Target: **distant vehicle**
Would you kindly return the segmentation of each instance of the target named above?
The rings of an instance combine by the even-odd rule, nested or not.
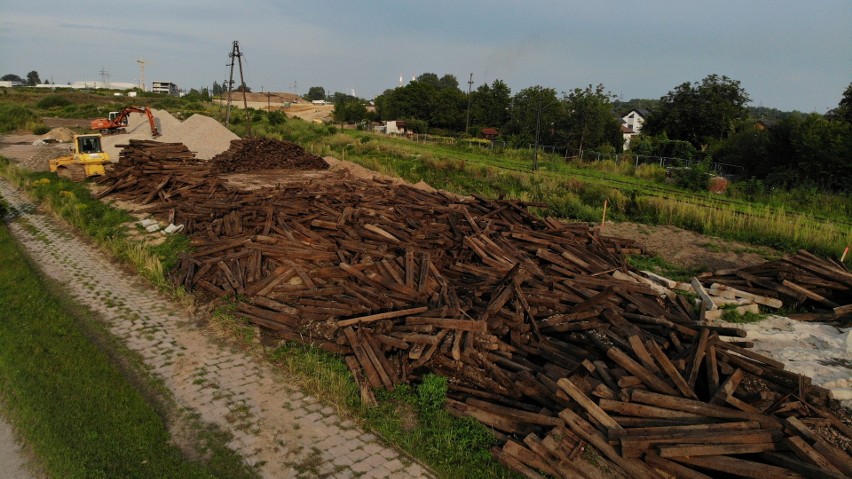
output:
[[[117,112],[110,112],[108,118],[103,118],[92,120],[91,125],[91,129],[98,131],[104,135],[120,133],[126,133],[126,128],[130,114],[134,112],[147,115],[151,130],[152,136],[156,137],[160,135],[155,123],[154,117],[151,111],[150,107],[140,107],[128,106]]]
[[[74,135],[74,154],[49,160],[49,170],[73,181],[82,181],[88,177],[106,175],[104,165],[110,162],[109,155],[103,151],[101,144],[102,134],[89,134],[85,135]]]

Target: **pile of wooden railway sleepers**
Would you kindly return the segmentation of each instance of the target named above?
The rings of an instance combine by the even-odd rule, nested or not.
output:
[[[812,309],[812,312],[792,314],[791,318],[812,321],[829,321],[852,318],[852,275],[842,263],[829,259],[820,258],[806,251],[801,251],[782,259],[740,269],[724,270],[706,274],[699,277],[702,283],[710,285],[723,285],[723,289],[743,291],[747,293],[773,298],[791,308],[803,307]]]
[[[212,158],[211,166],[214,173],[224,173],[243,172],[274,168],[321,169],[326,169],[330,166],[320,157],[307,152],[297,144],[291,142],[265,138],[232,139],[229,149]]]
[[[128,163],[103,180],[109,194],[150,205],[146,211],[184,226],[195,247],[171,274],[176,283],[214,297],[242,297],[236,312],[275,337],[309,343],[343,355],[368,400],[371,388],[392,388],[431,372],[449,379],[448,411],[474,417],[491,428],[504,444],[492,451],[499,460],[528,477],[601,477],[603,472],[579,458],[589,445],[598,451],[597,463],[611,477],[705,477],[723,474],[748,477],[840,477],[851,474],[849,452],[852,439],[847,412],[809,378],[785,370],[782,363],[751,351],[743,331],[701,323],[691,301],[636,280],[622,253],[641,251],[632,240],[603,237],[588,225],[537,217],[522,202],[466,198],[332,172],[301,181],[291,178],[280,187],[248,191],[230,188],[207,170],[178,154],[175,160],[154,145],[137,143],[127,153]]]

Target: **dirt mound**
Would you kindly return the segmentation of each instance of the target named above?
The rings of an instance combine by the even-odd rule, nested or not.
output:
[[[211,170],[216,173],[223,173],[244,172],[265,169],[329,169],[329,164],[322,158],[307,152],[295,143],[263,138],[233,140],[229,149],[211,159]]]
[[[166,133],[156,140],[164,142],[177,142],[185,144],[191,151],[195,152],[197,158],[208,160],[225,151],[230,147],[232,140],[240,138],[214,119],[205,115],[195,114],[180,124],[178,128],[174,128],[171,133]]]
[[[44,134],[41,138],[46,139],[52,139],[61,142],[65,143],[73,141],[74,132],[68,128],[62,127],[51,129],[48,133]]]

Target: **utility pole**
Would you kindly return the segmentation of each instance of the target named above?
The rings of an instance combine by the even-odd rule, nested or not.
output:
[[[538,167],[538,149],[540,136],[540,132],[541,116],[543,111],[558,101],[558,99],[554,100],[543,106],[541,104],[541,92],[539,92],[538,102],[538,106],[536,120],[536,129],[534,150],[533,167],[533,171],[537,171]]]
[[[247,106],[247,101],[246,86],[244,80],[242,61],[242,53],[240,50],[238,41],[234,40],[231,53],[229,54],[230,62],[229,64],[230,70],[228,86],[228,100],[226,114],[226,126],[229,126],[231,102],[231,89],[234,81],[233,78],[233,70],[235,59],[238,64],[241,84],[240,89],[242,90],[244,105],[244,109],[246,113],[246,136],[251,138],[251,115]]]
[[[465,133],[467,134],[470,126],[470,117],[471,99],[471,95],[473,80],[473,73],[470,73],[469,81],[467,82],[469,87],[468,90],[468,101],[466,119]]]

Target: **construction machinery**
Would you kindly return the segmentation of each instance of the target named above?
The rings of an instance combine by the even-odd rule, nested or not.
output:
[[[143,107],[127,106],[116,112],[110,112],[108,118],[100,118],[91,121],[91,129],[98,131],[102,134],[106,135],[120,133],[126,133],[126,128],[128,125],[128,120],[131,113],[139,113],[147,116],[150,125],[152,136],[156,137],[160,135],[155,123],[154,117],[150,107]]]
[[[106,171],[104,165],[110,162],[109,154],[103,151],[101,143],[102,134],[74,135],[74,143],[73,154],[49,160],[49,170],[73,181],[83,181],[87,177],[105,175]]]

